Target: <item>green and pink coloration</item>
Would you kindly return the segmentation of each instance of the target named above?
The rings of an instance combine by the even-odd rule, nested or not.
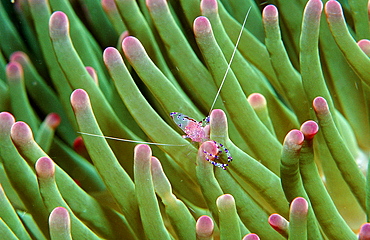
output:
[[[186,135],[182,136],[185,138],[190,138],[193,142],[197,142],[202,143],[209,140],[209,132],[208,134],[209,128],[205,126],[209,126],[209,117],[207,117],[203,120],[199,122],[194,119],[187,116],[181,113],[173,112],[170,115],[178,127],[182,129]],[[213,166],[219,167],[225,170],[228,165],[229,164],[219,163],[211,159],[219,160],[221,154],[225,153],[227,157],[227,161],[228,163],[232,161],[232,157],[228,149],[224,147],[224,145],[215,141],[213,141],[216,145],[218,149],[218,153],[214,154],[204,151],[205,156],[206,160],[210,162]]]
[[[271,1],[261,6],[260,1],[214,0],[186,0],[176,1],[154,0],[139,1],[129,0],[79,1],[55,0],[19,0],[0,3],[0,152],[0,231],[3,239],[181,239],[316,239],[369,239],[370,193],[368,168],[370,152],[370,110],[369,9],[367,1]]]

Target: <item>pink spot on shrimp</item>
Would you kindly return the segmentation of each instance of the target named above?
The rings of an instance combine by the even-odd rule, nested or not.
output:
[[[197,142],[202,143],[210,139],[209,138],[206,133],[205,128],[209,123],[209,117],[207,117],[203,120],[199,122],[194,119],[187,116],[181,113],[173,112],[169,114],[173,119],[177,126],[181,128],[186,135],[183,136],[183,138],[190,138],[193,142]],[[221,168],[225,170],[228,164],[219,163],[211,159],[220,160],[219,154],[225,153],[227,157],[228,162],[232,162],[232,157],[228,149],[224,147],[224,145],[215,141],[214,142],[219,150],[217,154],[211,154],[204,150],[205,155],[205,159],[215,166]]]

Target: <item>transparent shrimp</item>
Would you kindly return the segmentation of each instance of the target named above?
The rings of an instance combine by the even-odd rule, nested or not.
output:
[[[202,143],[206,141],[210,140],[206,132],[205,128],[209,123],[209,116],[203,120],[199,122],[194,119],[187,116],[181,113],[176,112],[172,112],[170,115],[179,128],[180,127],[186,135],[182,136],[185,138],[189,138],[192,141]],[[228,149],[224,147],[224,145],[215,141],[213,141],[216,145],[218,149],[218,154],[212,154],[204,151],[206,160],[215,166],[221,168],[225,170],[228,164],[220,163],[213,160],[219,160],[220,154],[225,153],[227,156],[228,163],[232,161],[232,157]]]
[[[184,114],[176,112],[171,112],[170,115],[175,123],[182,129],[185,134],[183,137],[188,138],[192,141],[202,143],[209,140],[213,141],[217,145],[218,151],[215,155],[204,151],[205,159],[210,162],[213,166],[219,167],[225,170],[228,165],[233,159],[231,154],[227,148],[222,144],[217,142],[210,139],[206,131],[206,126],[209,125],[209,116],[199,122],[192,118]],[[210,114],[219,96],[227,75],[231,68],[231,65],[233,60],[245,25],[251,8],[249,8],[247,12],[240,31],[232,54],[226,70],[213,102],[209,111],[209,115]],[[92,136],[97,137],[102,137],[108,139],[136,143],[140,143],[156,145],[175,146],[183,146],[181,145],[175,145],[162,143],[146,142],[132,140],[113,137],[97,135],[88,133],[79,132],[80,134]],[[217,162],[222,154],[226,154],[227,160],[228,163],[221,163]]]
[[[191,141],[196,142],[202,143],[205,141],[211,140],[207,135],[205,130],[205,126],[209,124],[209,116],[208,116],[203,120],[199,122],[192,118],[184,114],[176,112],[172,112],[170,115],[175,123],[182,129],[185,134],[187,134],[182,137],[191,139]],[[204,151],[206,160],[215,166],[221,168],[225,170],[228,164],[220,163],[213,160],[220,160],[220,155],[224,153],[226,154],[228,163],[230,163],[233,159],[229,151],[223,144],[213,141],[216,145],[218,149],[218,154],[212,154]],[[227,75],[231,68],[231,65],[233,60],[245,25],[251,8],[249,8],[242,25],[237,41],[226,70],[213,102],[210,109],[209,113],[210,114],[218,98],[225,81]]]

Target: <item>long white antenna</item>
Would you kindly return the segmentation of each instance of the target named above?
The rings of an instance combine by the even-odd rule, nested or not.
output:
[[[139,141],[126,139],[113,137],[100,135],[88,133],[80,132],[76,132],[85,135],[97,137],[101,137],[107,139],[119,141],[135,143],[145,144],[152,145],[170,146],[187,146],[185,145],[179,145],[171,144],[157,143],[151,142]]]
[[[226,71],[224,75],[221,83],[217,93],[214,100],[212,104],[208,115],[210,115],[211,111],[212,111],[215,104],[217,100],[223,86],[226,79],[228,73],[231,68],[231,65],[241,38],[247,19],[251,9],[251,7],[249,7],[249,8],[244,19],[242,26],[237,39],[234,49],[227,67]]]
[[[231,67],[232,62],[238,47],[246,22],[251,9],[251,7],[249,7],[249,8],[244,19],[241,29],[238,36],[237,41],[229,62],[225,73],[217,93],[210,109],[209,113],[209,115],[212,110],[216,102],[226,79],[228,73]],[[171,144],[159,143],[140,141],[132,140],[107,136],[94,134],[81,132],[76,132],[85,135],[97,137],[101,137],[107,139],[113,140],[126,142],[137,143],[152,145],[169,146],[187,146],[185,145],[179,145]]]

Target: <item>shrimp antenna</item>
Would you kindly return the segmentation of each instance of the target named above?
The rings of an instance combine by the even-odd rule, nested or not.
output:
[[[242,26],[237,39],[234,49],[227,67],[226,71],[224,75],[221,83],[214,100],[211,106],[208,116],[209,116],[217,100],[223,86],[226,79],[228,73],[231,68],[231,65],[238,47],[243,31],[244,28],[248,18],[251,8],[250,6],[249,8],[244,19]]]
[[[113,137],[101,135],[94,134],[81,132],[76,132],[78,133],[89,136],[99,137],[112,140],[127,142],[136,143],[152,145],[169,146],[187,146],[183,144],[183,145],[168,144],[162,143],[147,142],[143,141],[139,141],[126,139]]]

